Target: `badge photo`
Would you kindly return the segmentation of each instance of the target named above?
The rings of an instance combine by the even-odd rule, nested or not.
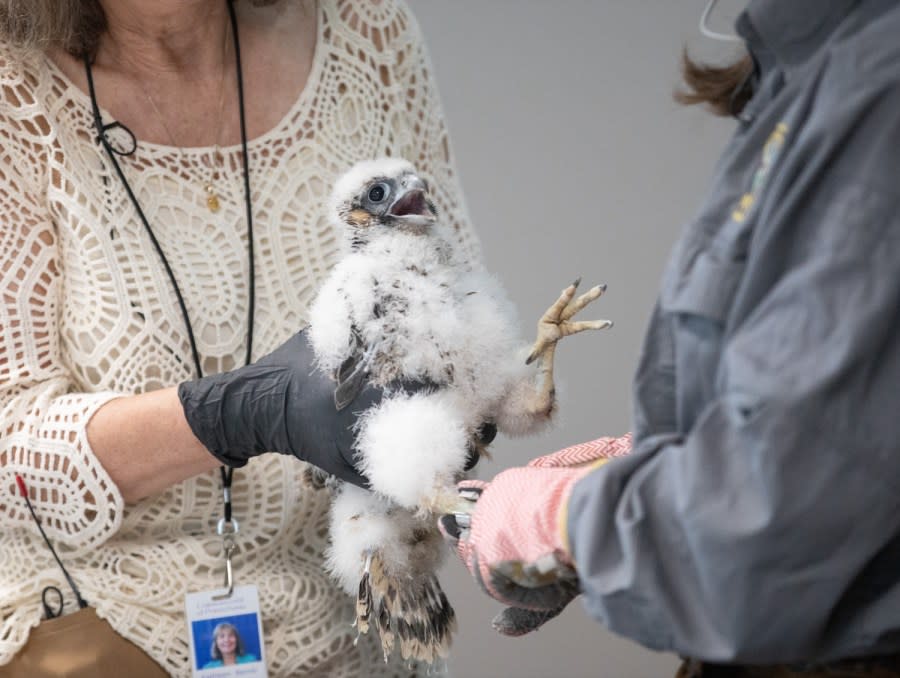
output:
[[[221,590],[188,593],[186,597],[186,616],[190,642],[192,674],[194,678],[267,678],[262,631],[257,590],[255,586],[236,586],[231,596],[224,597]]]

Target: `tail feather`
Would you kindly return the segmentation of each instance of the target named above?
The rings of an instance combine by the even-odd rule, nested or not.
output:
[[[356,604],[356,614],[357,626],[360,633],[367,633],[369,628],[369,623],[373,602],[369,571],[365,571],[360,581],[358,594]]]
[[[380,556],[376,551],[367,560],[367,569],[360,584],[360,596],[357,603],[357,623],[361,633],[366,633],[371,625],[379,631],[384,656],[386,661],[398,645],[402,659],[419,661],[430,664],[437,660],[448,656],[453,634],[456,629],[455,614],[436,577],[432,574],[414,577],[395,578],[386,573]],[[365,587],[367,605],[359,605]]]

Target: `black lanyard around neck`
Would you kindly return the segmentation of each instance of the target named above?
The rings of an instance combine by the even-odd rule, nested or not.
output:
[[[137,141],[134,135],[127,127],[116,121],[104,124],[100,108],[96,96],[92,73],[91,57],[85,53],[83,57],[97,138],[106,151],[121,182],[136,212],[162,263],[174,290],[187,332],[197,377],[203,377],[203,371],[192,326],[183,296],[171,266],[140,204],[117,159],[117,155],[129,156],[137,150]],[[248,322],[245,364],[251,363],[255,304],[255,279],[253,227],[251,194],[249,180],[249,160],[247,144],[243,83],[238,28],[232,0],[226,0],[234,42],[236,77],[239,105],[244,194],[246,209],[248,264]],[[236,527],[236,522],[232,520],[230,487],[232,483],[233,469],[222,466],[220,470],[225,500],[224,513],[224,522]],[[119,149],[110,141],[109,133],[117,129],[126,136],[127,144]]]

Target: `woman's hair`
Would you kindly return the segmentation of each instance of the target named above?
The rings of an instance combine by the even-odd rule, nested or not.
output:
[[[222,660],[223,658],[217,644],[219,634],[224,631],[230,631],[234,636],[236,640],[236,656],[241,656],[245,654],[245,649],[243,641],[237,629],[233,624],[226,622],[221,622],[214,628],[210,652],[210,656],[216,660]]]
[[[106,19],[99,0],[0,0],[0,41],[24,48],[45,50],[58,47],[76,56],[95,51],[100,36],[106,28]],[[257,6],[274,4],[280,0],[249,0]]]
[[[677,102],[688,105],[704,104],[715,114],[725,116],[737,115],[742,110],[753,94],[750,80],[754,70],[754,63],[750,55],[746,53],[731,63],[721,66],[705,64],[694,61],[685,50],[682,54],[682,74],[686,88],[679,88],[674,95]]]

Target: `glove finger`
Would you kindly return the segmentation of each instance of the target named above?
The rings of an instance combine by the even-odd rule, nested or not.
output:
[[[513,605],[515,604],[502,598],[497,591],[488,585],[489,577],[489,571],[487,567],[483,572],[476,551],[470,546],[468,556],[467,565],[474,578],[482,590],[491,597],[506,605]],[[460,544],[465,543],[461,540]]]
[[[503,574],[480,563],[477,552],[466,540],[465,530],[458,544],[458,550],[464,562],[481,589],[489,596],[510,607],[540,612],[555,611],[554,615],[581,593],[580,584],[576,578],[566,578],[534,588],[521,586]]]
[[[566,604],[580,593],[580,585],[577,579],[566,578],[535,587],[523,586],[504,574],[492,568],[488,568],[487,587],[493,597],[513,607],[536,610],[552,610]]]
[[[522,636],[538,629],[548,621],[556,617],[564,610],[568,602],[555,609],[547,610],[531,610],[514,607],[506,608],[496,615],[492,621],[492,627],[500,634],[512,637]]]
[[[455,547],[457,555],[472,575],[475,575],[477,568],[477,560],[474,547],[469,540],[470,535],[470,531],[464,528],[460,530],[459,539],[455,541]],[[454,540],[450,539],[450,544],[454,545]]]
[[[528,588],[536,588],[562,580],[578,581],[577,573],[569,563],[562,560],[554,553],[548,553],[534,561],[526,563],[518,560],[503,561],[492,566],[494,570],[521,586]]]

